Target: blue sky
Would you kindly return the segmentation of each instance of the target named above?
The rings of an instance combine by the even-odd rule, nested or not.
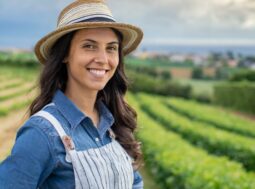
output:
[[[140,26],[144,32],[144,37],[143,44],[206,44],[255,45],[255,0],[125,0],[106,0],[113,13],[114,17],[119,21],[134,24]],[[10,48],[14,47],[32,49],[37,40],[55,28],[57,17],[60,10],[72,1],[70,0],[43,0],[39,1],[31,0],[0,0],[0,48]]]

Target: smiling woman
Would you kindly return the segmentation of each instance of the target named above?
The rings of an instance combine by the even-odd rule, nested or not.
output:
[[[117,23],[105,3],[100,0],[79,0],[70,4],[60,13],[57,29],[44,37],[35,45],[35,53],[40,62],[44,65],[39,83],[40,93],[30,106],[30,117],[17,133],[17,138],[11,154],[0,166],[0,186],[9,189],[65,188],[86,189],[139,189],[143,188],[142,178],[138,171],[141,157],[140,143],[134,138],[134,132],[137,127],[136,118],[136,113],[127,103],[124,99],[127,88],[127,80],[124,70],[123,56],[134,50],[141,41],[143,33],[139,28],[128,24]]]

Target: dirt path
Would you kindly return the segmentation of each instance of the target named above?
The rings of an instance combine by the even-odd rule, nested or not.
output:
[[[6,157],[9,153],[14,143],[16,135],[16,133],[19,127],[23,124],[27,117],[26,118],[26,114],[27,108],[23,108],[23,109],[16,111],[11,112],[7,117],[0,118],[0,161]]]

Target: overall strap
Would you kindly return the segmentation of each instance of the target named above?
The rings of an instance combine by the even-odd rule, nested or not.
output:
[[[61,139],[65,136],[67,136],[67,135],[63,128],[59,122],[53,115],[46,111],[42,110],[33,115],[34,116],[39,116],[44,118],[50,122],[54,127],[58,133]]]
[[[66,150],[66,152],[68,152],[75,149],[75,146],[73,141],[71,137],[67,135],[60,123],[52,114],[46,111],[42,110],[33,115],[34,116],[39,116],[44,118],[49,121],[56,130],[59,135]],[[70,162],[70,160],[66,160],[69,162]],[[68,156],[67,158],[69,159]]]

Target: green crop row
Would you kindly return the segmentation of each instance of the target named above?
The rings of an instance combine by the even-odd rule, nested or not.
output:
[[[239,163],[230,161],[225,157],[217,157],[209,155],[203,150],[195,147],[188,143],[178,135],[170,131],[165,130],[162,126],[149,116],[142,111],[139,106],[140,99],[136,99],[130,95],[128,99],[129,103],[137,110],[138,116],[138,122],[139,128],[138,136],[143,145],[142,147],[145,158],[145,162],[149,165],[152,172],[160,185],[165,189],[250,189],[255,188],[254,174],[246,172]],[[161,110],[156,106],[154,108],[159,111]]]
[[[247,137],[215,128],[208,125],[208,124],[190,120],[183,116],[182,116],[166,107],[161,100],[163,98],[158,98],[155,96],[151,96],[143,94],[138,95],[140,101],[142,105],[143,110],[150,114],[154,118],[167,128],[175,131],[194,144],[209,151],[211,153],[218,155],[227,155],[232,159],[240,162],[249,170],[255,170],[255,140]]]
[[[26,94],[30,91],[31,91],[31,88],[26,88],[22,89],[22,88],[18,91],[17,91],[14,93],[6,95],[0,95],[0,102],[6,100],[16,97],[21,95]]]
[[[255,122],[247,120],[248,119],[241,118],[232,114],[215,107],[206,105],[200,104],[196,102],[182,99],[178,98],[170,98],[167,100],[165,100],[165,103],[169,105],[169,107],[170,107],[179,113],[183,114],[188,117],[192,119],[208,123],[213,125],[219,128],[240,134],[248,136],[255,137]]]
[[[20,86],[21,85],[23,85],[21,84],[25,82],[21,80],[14,80],[14,81],[13,83],[10,79],[10,82],[9,82],[5,80],[4,81],[0,81],[1,82],[0,85],[0,90],[4,90]]]
[[[9,114],[9,112],[16,110],[21,109],[29,105],[32,101],[33,100],[29,100],[21,102],[15,104],[11,106],[6,108],[1,108],[0,106],[0,117],[5,116]]]

